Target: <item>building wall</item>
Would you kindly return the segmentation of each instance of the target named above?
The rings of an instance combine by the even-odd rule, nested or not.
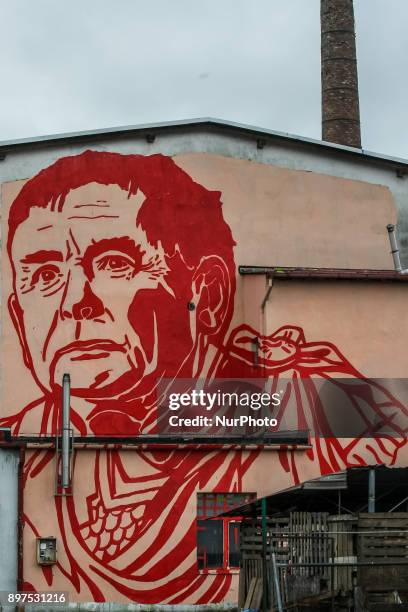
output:
[[[71,373],[72,423],[76,433],[92,436],[137,436],[156,432],[157,379],[267,376],[274,384],[287,379],[305,425],[311,409],[295,391],[300,379],[305,393],[315,379],[365,375],[378,378],[402,376],[407,330],[405,319],[405,283],[322,281],[275,281],[265,308],[260,308],[267,289],[264,277],[239,277],[237,265],[357,268],[392,268],[385,225],[396,220],[394,182],[379,171],[376,185],[374,170],[344,162],[332,168],[315,156],[313,172],[306,170],[309,162],[296,151],[282,151],[275,164],[271,150],[261,159],[244,159],[246,142],[238,155],[225,140],[203,136],[168,138],[148,149],[160,156],[133,158],[127,154],[149,152],[142,141],[112,141],[87,147],[101,154],[85,153],[78,147],[40,149],[7,157],[2,170],[2,357],[1,426],[11,428],[14,435],[56,434],[60,420],[60,386],[63,373]],[[24,578],[27,589],[71,591],[71,600],[201,603],[236,600],[237,576],[232,571],[209,573],[197,569],[196,534],[197,492],[251,492],[261,496],[321,474],[366,463],[404,464],[406,449],[400,435],[383,444],[356,431],[355,440],[318,440],[309,449],[229,450],[221,448],[78,449],[75,453],[72,497],[54,496],[56,462],[53,450],[31,449],[26,454],[24,500]],[[57,535],[58,564],[44,569],[34,563],[35,538],[39,535]],[[260,369],[254,369],[251,339],[256,335],[260,344]],[[380,401],[376,396],[368,406],[375,413]],[[399,413],[405,414],[397,398],[391,398]]]
[[[307,340],[315,340],[329,339],[333,344],[342,349],[348,360],[367,376],[375,378],[404,378],[406,373],[405,354],[405,344],[408,333],[408,321],[405,315],[407,300],[405,285],[382,282],[313,280],[279,280],[275,278],[265,309],[260,309],[267,290],[266,282],[263,276],[243,276],[241,283],[248,307],[245,312],[246,320],[250,326],[261,329],[268,335],[282,326],[291,322],[302,327]]]
[[[399,233],[403,260],[408,268],[408,214],[407,210],[408,182],[405,173],[397,173],[398,159],[395,167],[372,159],[352,157],[346,153],[332,152],[312,145],[307,141],[281,141],[265,136],[265,147],[257,148],[257,138],[251,134],[218,128],[209,129],[198,126],[191,129],[187,126],[177,126],[172,130],[154,130],[155,136],[154,143],[147,142],[145,133],[129,136],[128,134],[100,135],[92,141],[91,137],[87,139],[88,144],[68,142],[63,146],[51,142],[39,142],[37,146],[17,149],[8,153],[4,160],[0,160],[0,178],[2,182],[31,177],[63,155],[71,155],[79,153],[86,148],[104,151],[108,150],[123,153],[149,155],[159,153],[172,156],[194,153],[207,153],[228,158],[245,160],[270,166],[318,173],[323,175],[350,179],[387,187],[391,192],[397,212]]]

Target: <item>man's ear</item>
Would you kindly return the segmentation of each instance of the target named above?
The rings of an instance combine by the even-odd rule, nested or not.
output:
[[[28,348],[26,340],[24,327],[23,312],[18,302],[16,295],[12,293],[9,298],[8,303],[9,312],[15,329],[17,333],[20,343],[22,349],[24,362],[27,367],[31,369],[32,367],[31,357]]]
[[[193,298],[192,300],[196,307],[196,325],[198,331],[206,334],[207,336],[217,334],[220,330],[229,313],[229,309],[232,308],[231,284],[229,276],[229,272],[224,260],[217,256],[209,256],[202,259],[193,276]]]

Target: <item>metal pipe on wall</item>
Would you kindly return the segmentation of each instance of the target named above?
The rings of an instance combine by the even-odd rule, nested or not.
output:
[[[375,468],[370,468],[368,478],[368,513],[375,513],[376,492],[375,477]]]
[[[64,374],[63,377],[62,393],[63,397],[62,406],[62,471],[61,486],[64,490],[70,487],[70,378],[69,374]]]
[[[395,271],[400,274],[408,274],[408,269],[402,269],[401,263],[398,243],[395,231],[395,225],[391,224],[388,224],[387,227],[391,249],[391,253],[393,257]]]

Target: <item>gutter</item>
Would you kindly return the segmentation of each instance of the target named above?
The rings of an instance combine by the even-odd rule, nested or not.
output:
[[[153,449],[163,450],[184,449],[198,449],[202,450],[225,449],[274,448],[278,448],[282,445],[310,448],[308,431],[284,431],[275,433],[250,437],[239,435],[233,436],[217,437],[217,442],[213,442],[214,436],[155,436],[143,435],[130,437],[96,436],[73,436],[73,442],[76,450],[80,448],[109,448],[113,447],[118,450],[137,447],[142,450]],[[0,446],[10,447],[23,446],[31,448],[55,448],[55,436],[47,435],[24,435],[12,436],[10,429],[0,429]]]
[[[239,274],[243,276],[250,275],[265,275],[269,278],[284,280],[336,280],[359,281],[377,281],[404,282],[408,282],[408,275],[402,275],[393,270],[357,269],[327,268],[314,268],[271,266],[252,266],[240,265],[238,269]]]

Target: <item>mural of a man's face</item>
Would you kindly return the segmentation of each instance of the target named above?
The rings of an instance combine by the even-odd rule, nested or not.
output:
[[[12,244],[11,255],[15,271],[15,293],[10,302],[11,311],[29,362],[40,385],[47,391],[59,385],[65,372],[70,373],[72,394],[93,398],[114,397],[138,386],[143,379],[175,376],[185,362],[192,359],[200,332],[219,324],[212,317],[214,311],[220,310],[220,301],[227,298],[220,290],[209,305],[208,291],[203,298],[201,289],[207,272],[189,269],[178,251],[167,257],[160,241],[150,245],[145,229],[134,221],[146,197],[140,189],[133,196],[118,186],[90,183],[69,192],[62,206],[51,204],[47,208],[32,207],[28,218],[17,227]],[[195,301],[197,308],[192,310],[188,308],[189,301]]]

